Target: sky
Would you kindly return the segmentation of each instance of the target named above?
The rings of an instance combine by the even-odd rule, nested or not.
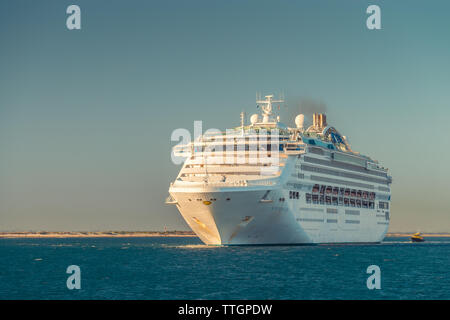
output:
[[[185,128],[192,132],[194,120],[203,120],[203,127],[224,129],[238,125],[240,112],[256,113],[255,92],[266,94],[285,92],[286,104],[280,115],[284,123],[294,126],[292,115],[302,112],[298,100],[326,109],[328,122],[348,137],[353,149],[380,161],[393,176],[390,231],[450,232],[450,205],[447,199],[450,181],[448,120],[450,116],[450,3],[446,1],[357,1],[218,0],[104,1],[61,0],[45,1],[4,0],[0,2],[0,231],[38,231],[159,230],[189,230],[176,208],[164,204],[170,182],[177,176],[180,166],[171,163],[171,133],[178,128]],[[366,28],[367,6],[377,4],[381,10],[381,30],[370,30]],[[66,9],[71,3],[81,7],[81,30],[68,30]]]

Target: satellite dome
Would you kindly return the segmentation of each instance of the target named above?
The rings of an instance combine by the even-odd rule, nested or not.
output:
[[[302,114],[298,114],[300,115],[297,115],[295,119],[295,123],[297,128],[303,128],[304,122],[304,115]]]
[[[252,125],[253,125],[258,122],[259,122],[259,118],[258,114],[254,114],[250,117],[250,121]]]

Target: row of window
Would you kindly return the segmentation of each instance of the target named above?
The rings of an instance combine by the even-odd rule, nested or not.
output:
[[[263,144],[255,144],[251,145],[251,148],[249,144],[241,145],[236,145],[238,144],[230,145],[212,145],[204,147],[202,146],[197,146],[194,148],[194,152],[216,152],[239,151],[269,151],[276,150],[283,151],[283,144],[276,145],[278,144]]]
[[[302,164],[301,167],[302,170],[312,172],[321,173],[334,176],[341,177],[349,178],[363,181],[368,182],[370,182],[382,184],[385,184],[389,181],[386,179],[381,179],[373,177],[364,176],[356,173],[345,172],[327,168],[323,168],[309,165],[305,164]]]
[[[389,209],[389,203],[387,202],[382,202],[380,201],[378,206],[380,210],[381,209]]]
[[[374,201],[370,201],[366,200],[356,199],[341,197],[329,196],[314,194],[306,193],[306,202],[309,203],[327,205],[344,206],[348,207],[367,208],[374,209],[375,207]]]
[[[289,191],[289,198],[292,199],[299,199],[299,192],[295,191]]]
[[[316,145],[316,141],[312,139],[308,139],[310,140],[305,140],[308,144],[312,145]],[[335,150],[335,149],[334,145],[330,144],[327,144],[327,148],[331,150]]]
[[[197,198],[196,201],[203,201],[203,200],[207,201],[208,199]],[[210,202],[215,201],[218,199],[214,198],[210,198],[212,199],[209,199]],[[230,201],[231,200],[230,198],[226,198],[226,201]],[[192,201],[193,200],[189,198],[188,201]]]
[[[358,198],[373,200],[374,200],[376,196],[375,192],[370,192],[359,190],[346,188],[340,187],[342,188],[323,185],[315,184],[312,189],[313,194],[314,193],[318,193],[322,195],[326,194],[335,195]]]

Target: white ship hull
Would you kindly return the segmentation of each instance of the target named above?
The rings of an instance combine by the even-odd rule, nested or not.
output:
[[[251,190],[235,188],[228,190],[209,189],[207,187],[196,190],[184,191],[179,188],[171,188],[170,194],[177,202],[177,206],[181,214],[187,223],[203,242],[210,245],[247,245],[292,244],[343,243],[376,243],[382,241],[388,229],[388,222],[384,215],[375,215],[373,210],[361,208],[333,207],[338,213],[328,213],[325,205],[312,205],[292,200],[265,202],[259,202],[268,188]],[[283,190],[271,190],[281,195]],[[358,221],[358,223],[348,223],[348,221]]]

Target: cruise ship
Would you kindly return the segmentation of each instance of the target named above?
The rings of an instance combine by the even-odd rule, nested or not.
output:
[[[294,120],[294,128],[280,122],[280,117],[274,115],[273,105],[284,101],[274,100],[273,95],[268,95],[263,99],[257,99],[257,106],[263,113],[250,116],[250,123],[245,124],[245,115],[241,114],[240,126],[221,132],[205,133],[190,143],[174,146],[173,155],[186,158],[176,179],[170,185],[166,203],[175,205],[188,225],[206,245],[249,245],[347,243],[377,243],[382,241],[388,229],[390,218],[390,187],[393,179],[378,161],[352,150],[347,138],[332,126],[328,125],[325,113],[313,114],[312,125],[304,128],[304,114],[298,114]]]

